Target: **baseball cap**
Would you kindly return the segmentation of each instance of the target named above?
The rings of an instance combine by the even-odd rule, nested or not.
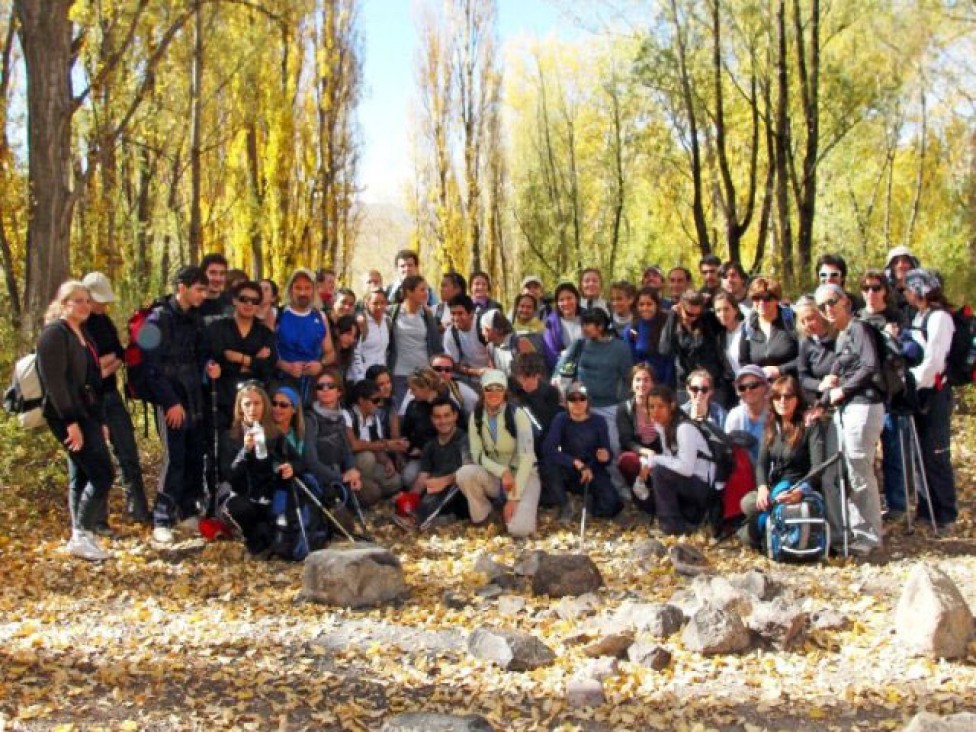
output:
[[[93,300],[99,303],[111,303],[117,301],[113,291],[110,279],[104,274],[100,272],[92,272],[85,275],[82,281],[89,291]]]

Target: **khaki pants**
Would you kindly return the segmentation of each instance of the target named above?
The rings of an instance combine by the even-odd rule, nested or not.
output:
[[[387,475],[383,463],[377,460],[375,453],[368,451],[364,451],[355,454],[355,463],[361,474],[362,487],[358,494],[359,502],[366,507],[374,505],[384,498],[399,492],[402,484],[400,475],[394,472],[391,476]]]
[[[474,523],[480,523],[487,519],[492,509],[492,499],[500,496],[503,491],[500,480],[478,465],[465,465],[456,472],[457,484],[467,500],[471,518]],[[508,532],[514,537],[525,537],[535,533],[540,487],[538,473],[533,469],[511,521],[507,525]]]

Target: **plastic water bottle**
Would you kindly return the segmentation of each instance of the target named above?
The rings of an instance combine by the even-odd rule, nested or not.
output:
[[[250,429],[255,441],[255,454],[258,460],[262,460],[267,459],[268,455],[265,432],[260,424],[256,424]]]

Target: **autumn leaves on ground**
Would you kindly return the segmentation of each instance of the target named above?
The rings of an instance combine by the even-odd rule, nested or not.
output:
[[[936,541],[923,532],[908,537],[902,529],[890,539],[890,558],[878,564],[835,561],[823,568],[774,565],[727,542],[716,546],[703,535],[690,538],[722,574],[757,568],[772,576],[806,610],[836,609],[850,621],[844,629],[810,631],[804,641],[787,652],[756,646],[742,654],[706,658],[683,648],[679,634],[662,643],[674,655],[669,667],[660,672],[624,660],[605,683],[606,705],[576,709],[566,703],[566,682],[587,662],[579,640],[626,600],[661,602],[689,584],[665,559],[637,559],[631,549],[649,535],[646,526],[592,521],[586,547],[606,579],[593,617],[561,618],[554,603],[523,590],[507,590],[526,600],[502,603],[477,594],[488,579],[473,569],[482,552],[511,565],[523,550],[575,551],[577,535],[558,528],[546,514],[538,538],[517,544],[492,527],[446,526],[418,538],[404,534],[382,515],[373,522],[377,540],[401,556],[412,595],[399,605],[371,611],[341,611],[297,602],[301,565],[249,560],[240,544],[189,539],[164,552],[149,546],[147,530],[116,518],[121,539],[112,543],[115,560],[100,565],[74,560],[58,552],[66,534],[63,463],[47,436],[23,434],[7,420],[0,424],[0,578],[0,728],[25,729],[378,729],[391,714],[416,710],[481,713],[497,729],[662,729],[739,727],[776,729],[897,728],[919,708],[944,713],[976,708],[976,643],[964,661],[939,662],[907,657],[893,631],[893,610],[911,565],[920,560],[936,563],[955,580],[972,607],[976,607],[973,440],[976,417],[956,417],[954,450],[964,512],[955,537]],[[514,628],[535,634],[558,654],[554,664],[529,672],[506,672],[459,652],[416,641],[418,630],[468,633],[480,627]],[[142,445],[149,474],[155,474],[159,446],[151,439]]]

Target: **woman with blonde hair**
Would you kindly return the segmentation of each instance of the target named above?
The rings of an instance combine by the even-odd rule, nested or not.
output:
[[[47,311],[44,328],[37,343],[37,369],[45,394],[43,413],[51,432],[66,449],[69,463],[69,487],[68,500],[72,529],[66,550],[71,555],[91,561],[103,561],[111,555],[99,546],[94,533],[102,505],[114,480],[114,472],[106,441],[107,430],[101,404],[102,378],[97,351],[82,327],[92,311],[90,292],[81,281],[70,280],[62,284]]]

